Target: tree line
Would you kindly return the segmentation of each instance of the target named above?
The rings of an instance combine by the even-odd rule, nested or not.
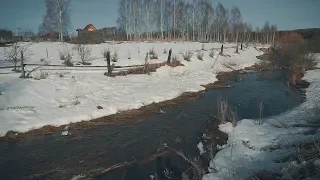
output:
[[[266,43],[271,43],[275,41],[277,29],[277,25],[270,25],[268,21],[261,29],[259,28],[253,29],[250,23],[244,22],[240,11],[238,7],[234,5],[230,10],[223,6],[219,1],[215,8],[209,0],[194,0],[190,1],[180,0],[119,0],[118,18],[117,23],[121,32],[125,35],[127,40],[138,40],[145,39],[149,40],[155,38],[163,40],[175,40],[208,41],[224,42],[228,41],[237,42],[243,42],[254,41]]]
[[[118,27],[117,38],[121,36],[121,40],[149,40],[153,39],[164,40],[175,40],[198,41],[206,42],[210,41],[219,42],[247,42],[274,43],[279,36],[276,25],[272,25],[268,22],[261,28],[258,27],[253,29],[250,23],[245,22],[242,17],[240,10],[236,5],[229,9],[219,2],[214,7],[210,0],[123,0],[119,0],[118,15],[117,21]],[[39,27],[39,34],[57,32],[59,35],[59,40],[63,41],[63,36],[68,34],[71,22],[70,17],[70,5],[71,0],[46,0],[46,12],[43,18],[43,22]]]

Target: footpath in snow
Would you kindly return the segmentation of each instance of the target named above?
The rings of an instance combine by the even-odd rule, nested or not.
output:
[[[92,48],[91,61],[92,65],[106,65],[106,61],[102,58],[101,51],[109,48],[112,52],[117,51],[119,55],[119,59],[116,65],[130,65],[143,64],[147,52],[153,48],[159,56],[159,60],[150,60],[150,63],[162,62],[167,59],[167,54],[163,54],[165,50],[173,49],[173,55],[178,57],[185,66],[172,68],[168,66],[162,67],[150,75],[138,75],[120,76],[113,78],[102,75],[107,70],[92,70],[88,71],[70,70],[47,70],[44,66],[36,70],[31,74],[36,77],[45,72],[49,76],[44,79],[38,80],[32,78],[26,79],[19,78],[20,73],[14,73],[9,69],[0,69],[0,135],[4,135],[9,130],[24,132],[34,128],[39,128],[46,125],[62,125],[74,122],[85,121],[109,115],[124,110],[139,108],[146,105],[172,99],[186,92],[196,92],[204,89],[203,85],[217,81],[216,74],[221,71],[231,71],[231,69],[242,69],[259,62],[255,57],[262,54],[252,46],[239,50],[239,54],[235,53],[235,44],[225,44],[224,56],[218,55],[221,44],[213,43],[205,43],[203,61],[198,60],[196,56],[202,48],[202,43],[124,43],[120,44],[110,44],[88,45]],[[25,55],[27,64],[36,63],[63,64],[59,57],[59,49],[66,45],[59,43],[37,43],[30,45]],[[0,47],[0,67],[9,64],[5,59],[5,49]],[[190,50],[194,53],[190,62],[184,61],[181,54]],[[79,62],[77,54],[73,51],[73,62]],[[214,58],[208,55],[214,47]],[[72,45],[67,43],[68,48],[72,49]],[[49,59],[45,56],[48,49]],[[99,105],[104,109],[97,109]],[[127,59],[130,54],[131,59]]]
[[[228,133],[229,137],[227,146],[218,152],[215,157],[210,163],[209,171],[211,172],[203,177],[203,180],[243,179],[259,174],[267,178],[267,172],[284,174],[286,178],[291,179],[292,177],[297,178],[295,173],[299,173],[298,169],[305,169],[308,163],[313,163],[320,171],[320,159],[315,158],[311,159],[288,160],[283,160],[290,155],[298,158],[301,144],[313,143],[320,140],[320,131],[319,126],[310,126],[309,121],[315,118],[314,103],[320,104],[320,69],[308,71],[304,77],[305,80],[311,83],[306,92],[306,102],[297,107],[293,110],[274,117],[267,118],[262,120],[263,124],[259,125],[256,120],[246,119],[239,121],[236,127],[233,127],[231,123],[223,124],[218,127],[222,131]],[[320,111],[318,106],[318,114]],[[320,153],[319,148],[317,153]]]

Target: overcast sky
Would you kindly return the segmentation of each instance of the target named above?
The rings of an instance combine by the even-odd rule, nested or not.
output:
[[[261,27],[267,19],[272,24],[276,24],[280,30],[290,29],[307,28],[320,28],[320,9],[320,0],[222,0],[220,1],[225,7],[230,8],[234,5],[238,6],[241,11],[244,21],[251,23],[253,27],[259,26]],[[6,28],[16,31],[17,28],[30,29],[37,32],[38,28],[42,21],[45,10],[45,0],[0,0],[0,28]],[[88,24],[92,23],[98,28],[116,25],[118,2],[121,0],[72,0],[71,8],[72,30],[76,30],[78,28],[83,28]],[[214,0],[210,0],[215,7],[218,1]],[[192,0],[184,0],[188,2]]]

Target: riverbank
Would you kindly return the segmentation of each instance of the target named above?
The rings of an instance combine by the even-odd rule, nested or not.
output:
[[[55,126],[51,126],[49,125],[22,133],[10,131],[4,136],[0,137],[0,141],[13,142],[18,141],[25,138],[29,138],[37,136],[46,135],[59,134],[67,130],[69,136],[75,136],[81,131],[88,128],[101,125],[116,124],[122,124],[129,123],[132,119],[150,116],[155,113],[159,113],[164,108],[181,105],[187,102],[193,101],[202,97],[202,96],[205,91],[224,88],[230,88],[228,81],[233,81],[238,73],[246,73],[246,71],[236,70],[238,71],[225,72],[221,72],[217,74],[218,81],[202,86],[206,89],[196,92],[186,92],[179,96],[170,100],[165,101],[157,103],[153,103],[149,105],[143,106],[141,108],[122,111],[118,112],[115,114],[100,118],[88,121],[84,121],[73,123],[67,125]],[[249,69],[252,70],[252,68]]]
[[[164,147],[164,143],[171,148],[183,152],[185,156],[192,159],[200,154],[197,145],[203,134],[203,130],[207,120],[217,114],[217,101],[221,98],[228,100],[229,105],[237,108],[239,119],[259,117],[259,103],[264,102],[264,109],[262,117],[269,117],[286,111],[304,102],[303,96],[287,85],[288,71],[267,72],[263,71],[247,71],[238,73],[227,81],[230,88],[210,90],[203,92],[201,98],[170,107],[163,107],[160,111],[148,116],[143,116],[119,123],[110,124],[104,123],[81,129],[75,135],[61,136],[59,131],[55,134],[22,139],[17,143],[0,143],[1,169],[0,173],[4,179],[68,179],[81,174],[87,177],[98,179],[122,179],[126,180],[133,179],[150,180],[150,175],[162,173],[164,169],[185,171],[188,167],[184,159]],[[284,95],[287,90],[291,96]],[[171,165],[165,163],[171,161]]]
[[[0,109],[1,121],[0,134],[3,136],[6,132],[11,131],[10,136],[15,135],[15,132],[25,132],[30,131],[29,134],[43,134],[52,133],[57,126],[60,131],[68,124],[96,119],[121,112],[131,109],[138,109],[144,106],[169,100],[178,97],[186,92],[192,93],[205,90],[204,84],[211,84],[217,81],[216,75],[220,72],[228,72],[245,68],[259,62],[255,57],[262,53],[256,50],[252,45],[246,48],[239,53],[235,53],[234,44],[225,44],[224,56],[220,56],[218,51],[214,48],[219,48],[221,44],[213,43],[205,44],[205,49],[201,50],[203,45],[199,43],[129,43],[116,45],[102,44],[93,46],[97,63],[93,61],[93,66],[100,63],[101,59],[97,58],[99,50],[106,47],[119,48],[119,54],[121,54],[119,61],[120,65],[130,64],[140,62],[144,62],[144,55],[153,47],[155,51],[159,53],[159,61],[163,62],[167,55],[161,53],[164,48],[172,47],[174,55],[186,66],[173,68],[166,66],[160,68],[155,72],[148,75],[134,75],[112,78],[104,76],[102,72],[89,71],[87,72],[79,72],[74,70],[68,71],[52,71],[39,69],[38,75],[45,72],[46,78],[40,80],[30,79],[18,79],[19,74],[4,74],[0,76],[0,84],[2,91],[0,97]],[[44,55],[41,49],[50,48],[50,53],[54,50],[53,46],[61,47],[61,44],[48,43],[44,45],[40,43],[30,46],[30,53],[26,57],[26,62],[32,62]],[[137,44],[139,51],[132,51],[130,60],[123,59],[127,53],[127,48]],[[183,60],[182,54],[188,50],[192,51],[193,55],[190,62]],[[58,51],[53,56],[48,59],[52,65],[62,61],[57,59]],[[198,60],[196,56],[199,53],[203,53],[203,61]],[[95,125],[94,121],[88,124]],[[212,50],[214,56],[210,56]],[[38,129],[44,127],[42,131]],[[189,94],[185,97],[190,98]]]
[[[320,158],[319,154],[320,128],[319,123],[320,81],[320,69],[307,71],[303,79],[311,84],[306,90],[306,101],[299,106],[287,112],[274,117],[267,118],[259,120],[255,119],[244,119],[238,122],[234,128],[231,123],[218,125],[220,130],[228,134],[228,139],[227,143],[215,156],[210,163],[209,171],[210,173],[204,176],[202,180],[239,179],[255,178],[259,179],[268,177],[269,179],[273,179],[281,177],[289,178],[304,178],[319,179],[319,164]]]

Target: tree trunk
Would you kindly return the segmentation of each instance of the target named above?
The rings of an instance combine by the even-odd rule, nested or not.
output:
[[[109,76],[113,75],[112,74],[112,71],[110,61],[110,53],[108,50],[107,54],[107,58],[106,56],[107,61],[108,75]]]
[[[21,78],[25,78],[25,73],[24,62],[24,58],[23,51],[21,51],[21,63],[22,73]]]

